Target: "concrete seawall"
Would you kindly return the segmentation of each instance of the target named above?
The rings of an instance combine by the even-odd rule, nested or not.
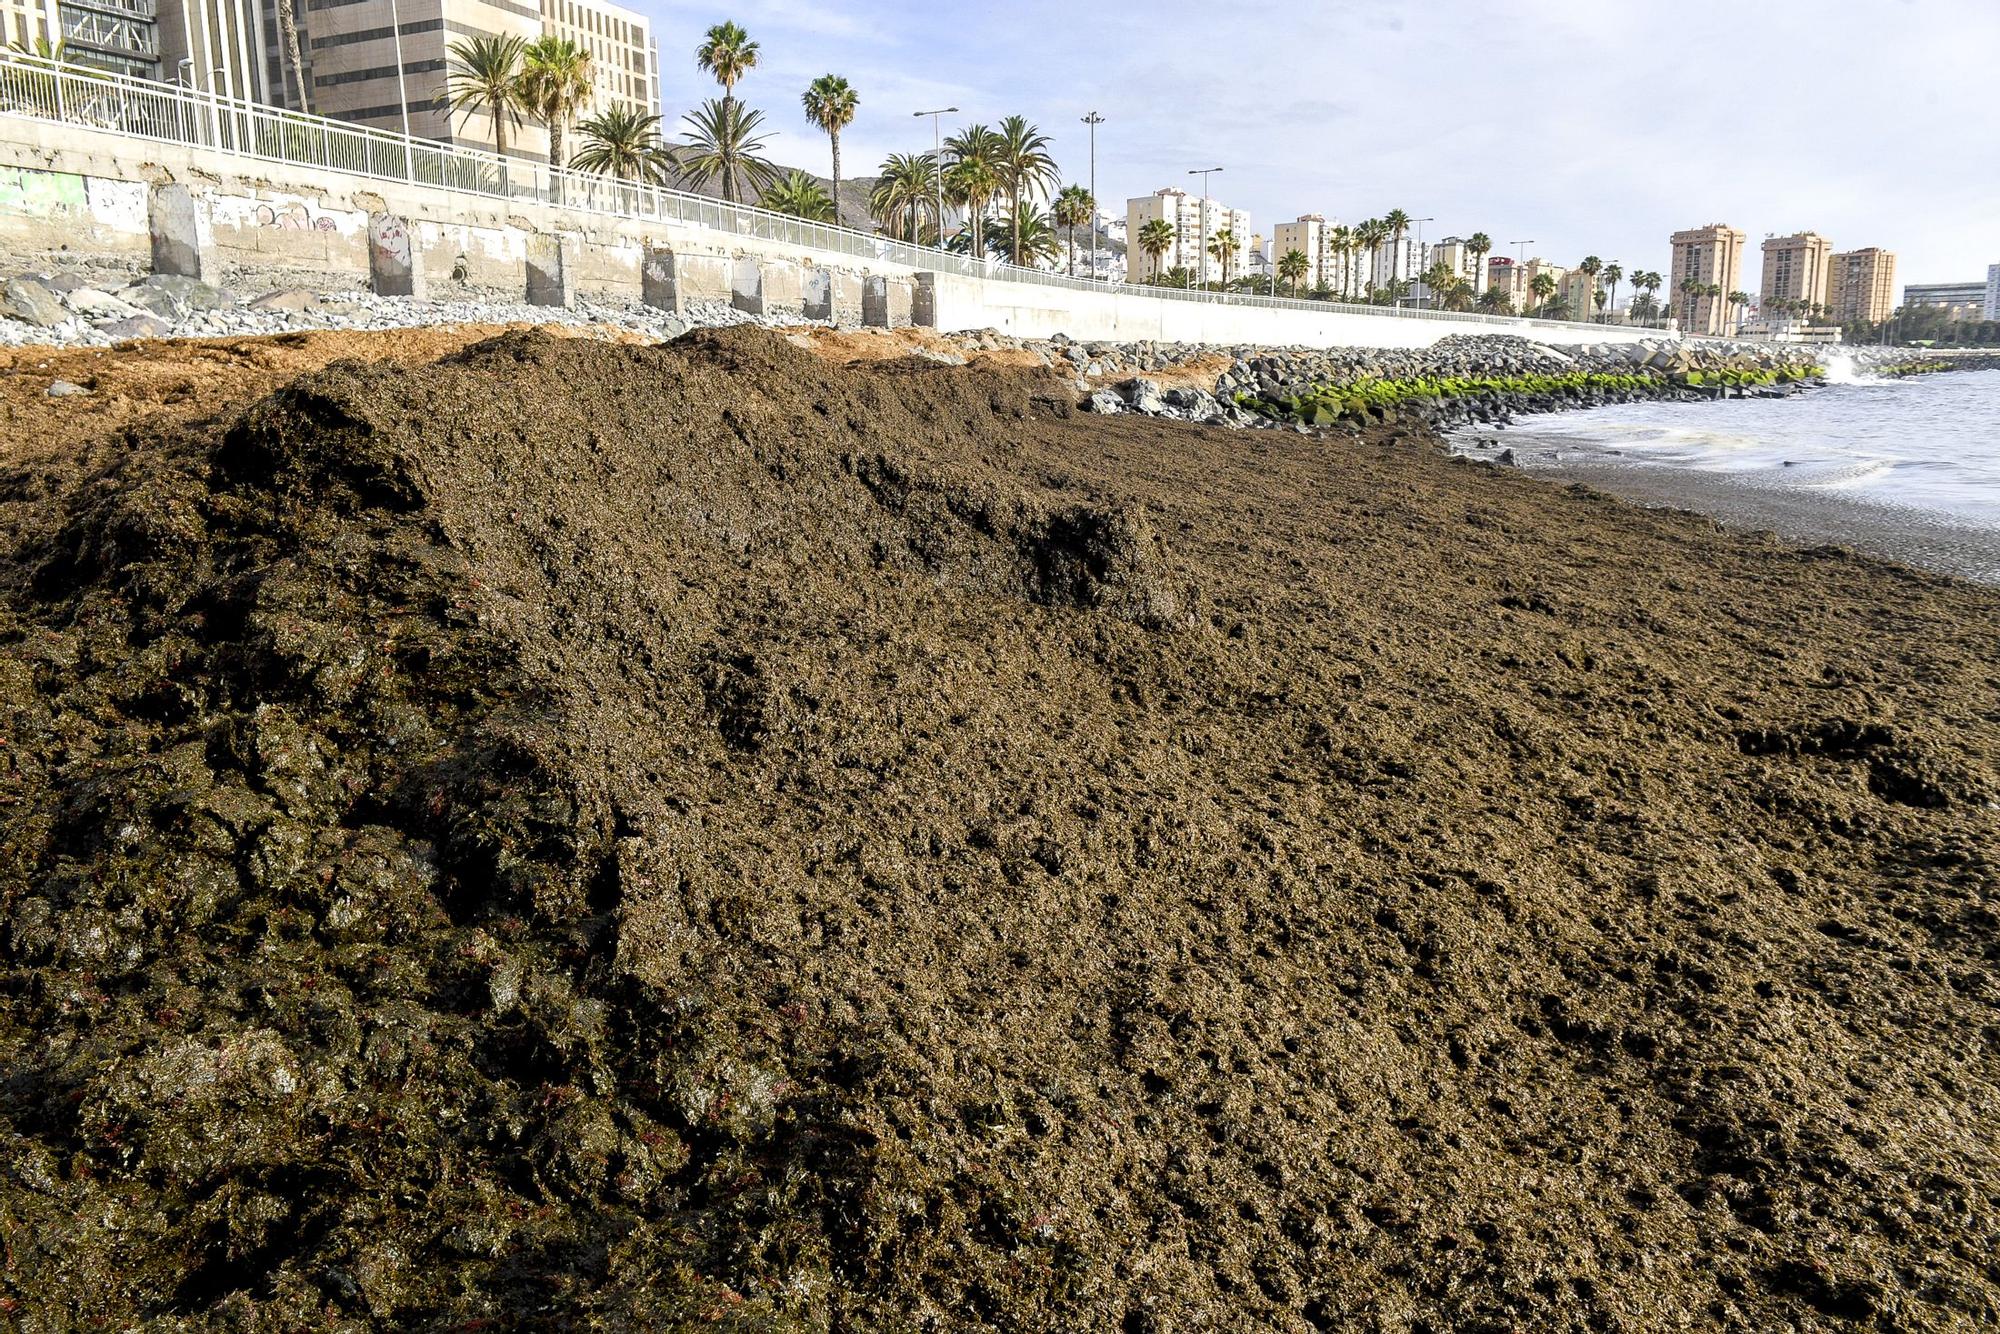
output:
[[[1663,336],[1650,330],[1357,312],[1313,303],[1276,307],[930,272],[896,260],[830,252],[723,228],[635,218],[262,159],[203,146],[167,143],[80,124],[0,115],[0,252],[28,264],[94,258],[205,277],[285,285],[313,277],[336,286],[371,283],[378,292],[446,294],[455,283],[557,306],[584,297],[676,308],[692,300],[723,302],[756,313],[884,326],[917,324],[949,331],[990,328],[1018,336],[1237,345],[1424,347],[1452,334],[1514,333],[1555,341],[1623,342]]]

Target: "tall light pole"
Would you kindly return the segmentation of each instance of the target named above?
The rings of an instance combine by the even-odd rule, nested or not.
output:
[[[410,127],[404,65],[397,0],[390,0],[392,34],[394,39],[393,52],[397,67],[397,83],[406,161],[406,179],[414,180],[413,158],[410,140]],[[279,4],[288,0],[278,0]]]
[[[939,249],[944,249],[944,215],[942,179],[941,129],[939,119],[943,114],[955,114],[959,109],[953,106],[936,110],[915,112],[912,116],[920,118],[927,115],[933,118],[934,136],[934,159],[936,194],[937,228],[937,244]]]
[[[1423,283],[1422,276],[1426,269],[1426,255],[1422,239],[1422,223],[1430,221],[1435,221],[1435,217],[1425,217],[1410,220],[1415,224],[1417,249],[1416,256],[1417,283],[1424,286],[1428,295],[1428,285]],[[1421,299],[1417,304],[1417,308],[1422,308],[1423,304]]]
[[[1089,143],[1091,214],[1090,276],[1094,282],[1097,275],[1098,206],[1096,197],[1095,174],[1095,128],[1106,119],[1094,110],[1081,119],[1089,128]],[[1130,243],[1128,237],[1128,254]]]
[[[1205,269],[1207,234],[1207,212],[1209,200],[1208,176],[1225,170],[1220,166],[1207,169],[1190,169],[1188,174],[1201,176],[1203,191],[1199,219],[1197,243],[1198,251],[1198,286],[1205,289]],[[1131,241],[1128,236],[1128,248]]]

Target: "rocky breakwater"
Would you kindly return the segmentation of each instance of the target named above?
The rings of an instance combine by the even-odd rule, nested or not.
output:
[[[1812,350],[1748,344],[1687,344],[1671,342],[1556,347],[1513,336],[1450,337],[1429,348],[1408,350],[1344,349],[1267,352],[1242,360],[1217,380],[1216,397],[1270,422],[1317,428],[1391,421],[1423,424],[1440,431],[1476,424],[1504,424],[1515,416],[1647,399],[1702,399],[1786,396],[1817,383],[1824,372]]]

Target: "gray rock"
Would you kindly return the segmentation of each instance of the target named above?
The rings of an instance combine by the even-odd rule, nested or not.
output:
[[[168,336],[171,331],[167,323],[151,315],[140,314],[99,325],[98,331],[115,339],[157,338]]]
[[[1115,414],[1124,410],[1125,404],[1119,395],[1108,390],[1098,390],[1087,399],[1084,406],[1087,411],[1103,414]]]
[[[37,278],[18,277],[8,280],[0,291],[0,317],[15,319],[39,327],[55,327],[69,319],[69,313],[56,293]]]
[[[1157,382],[1143,378],[1135,378],[1119,383],[1118,388],[1126,403],[1134,411],[1151,414],[1160,414],[1169,406],[1161,395]]]
[[[260,312],[282,312],[301,313],[317,309],[321,303],[316,293],[300,288],[274,290],[263,294],[248,302],[248,310]]]
[[[177,318],[191,313],[221,310],[236,306],[236,298],[229,293],[198,280],[170,274],[155,274],[130,285],[118,294],[124,301],[163,318]]]
[[[48,397],[64,397],[90,394],[92,390],[66,380],[58,379],[51,382],[45,392]]]
[[[77,287],[68,292],[65,302],[69,309],[86,318],[94,320],[126,318],[140,313],[138,308],[108,293],[90,287]]]

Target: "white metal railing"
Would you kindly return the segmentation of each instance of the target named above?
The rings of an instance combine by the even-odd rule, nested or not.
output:
[[[1444,320],[1463,325],[1602,333],[1603,325],[1274,297],[1099,281],[992,261],[840,226],[819,223],[664,187],[634,183],[291,111],[215,93],[90,69],[6,49],[0,52],[0,119],[11,116],[63,122],[144,139],[215,149],[273,162],[332,170],[498,198],[546,203],[584,212],[694,227],[967,277],[1194,302],[1351,315]]]

